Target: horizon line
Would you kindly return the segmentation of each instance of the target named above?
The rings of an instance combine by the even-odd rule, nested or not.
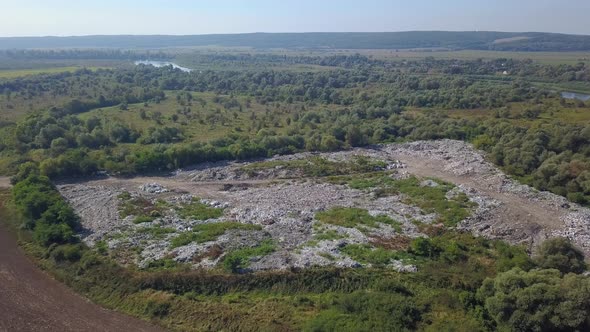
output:
[[[578,33],[553,32],[543,31],[514,31],[492,30],[429,30],[411,30],[389,31],[313,31],[291,32],[244,32],[222,33],[205,33],[183,34],[128,34],[124,33],[116,34],[98,34],[76,35],[28,35],[20,36],[16,35],[6,36],[0,36],[0,38],[70,38],[93,37],[148,37],[152,36],[169,37],[181,37],[204,36],[216,36],[239,35],[268,34],[268,35],[277,34],[378,34],[401,33],[426,32],[446,32],[469,33],[537,33],[563,35],[590,36],[590,34]]]

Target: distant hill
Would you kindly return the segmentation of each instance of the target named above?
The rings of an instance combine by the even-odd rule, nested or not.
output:
[[[411,31],[408,32],[358,33],[263,33],[173,36],[169,35],[136,35],[56,37],[16,37],[0,38],[0,49],[61,48],[156,48],[202,46],[249,47],[266,49],[273,48],[340,49],[451,49],[521,51],[590,51],[590,36],[531,32],[525,33],[495,32],[455,32],[433,31]]]

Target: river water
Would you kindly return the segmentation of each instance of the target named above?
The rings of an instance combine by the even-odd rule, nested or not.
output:
[[[562,92],[561,94],[562,98],[569,99],[575,99],[580,100],[585,102],[586,101],[590,100],[590,95],[577,93],[571,92]]]
[[[172,62],[163,61],[145,60],[141,60],[139,61],[135,61],[135,65],[141,65],[139,64],[147,65],[151,65],[155,67],[158,67],[171,66],[176,69],[179,69],[185,72],[191,72],[192,70],[188,68],[180,66]]]

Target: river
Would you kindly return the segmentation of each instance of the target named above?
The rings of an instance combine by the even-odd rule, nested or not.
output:
[[[561,94],[562,98],[569,99],[574,99],[584,101],[584,102],[590,100],[590,95],[577,93],[573,92],[562,92]]]
[[[135,61],[135,65],[141,65],[139,64],[147,65],[151,65],[155,67],[158,67],[171,66],[176,69],[179,69],[185,72],[189,72],[193,71],[189,68],[183,67],[176,64],[172,62],[164,61],[145,60],[141,60],[139,61]]]

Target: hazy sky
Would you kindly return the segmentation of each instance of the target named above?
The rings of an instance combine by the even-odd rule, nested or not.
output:
[[[181,0],[0,0],[3,15],[0,21],[0,36],[88,35],[93,34],[198,34],[254,32],[380,31],[435,30],[468,30],[537,31],[590,34],[590,0],[358,0],[217,0],[213,1]]]

